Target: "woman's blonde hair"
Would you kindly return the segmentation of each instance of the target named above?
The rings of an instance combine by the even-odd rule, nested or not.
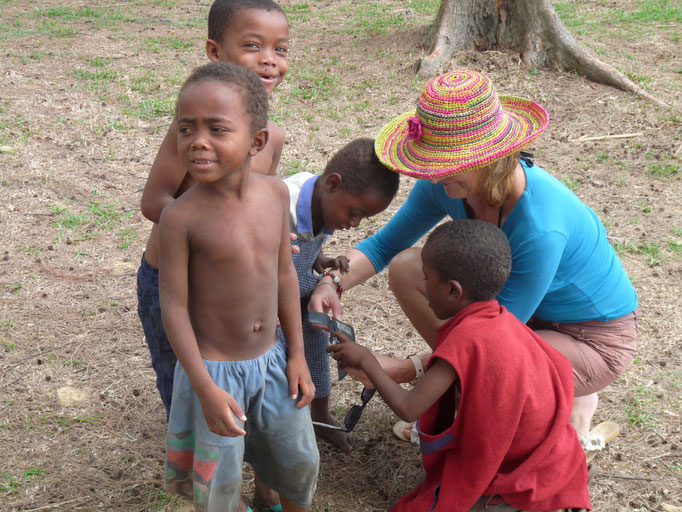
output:
[[[511,192],[513,181],[513,172],[519,161],[520,152],[517,151],[500,159],[493,162],[488,166],[480,168],[475,172],[480,172],[482,179],[482,187],[485,193],[485,198],[488,205],[495,207],[500,207],[504,202]]]

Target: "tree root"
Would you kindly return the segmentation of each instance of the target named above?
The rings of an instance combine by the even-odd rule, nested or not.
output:
[[[480,16],[481,11],[490,10],[490,5],[483,0],[443,0],[429,38],[430,53],[419,62],[418,75],[423,78],[434,76],[452,57],[455,52],[473,46],[483,49],[491,49],[492,45],[501,46],[500,41],[511,42],[510,47],[519,48],[522,60],[527,66],[539,68],[553,65],[567,71],[574,71],[590,80],[638,95],[663,108],[670,106],[649,93],[615,68],[591,55],[579,45],[558,18],[550,0],[496,0],[496,21],[490,25],[490,15],[484,17]]]

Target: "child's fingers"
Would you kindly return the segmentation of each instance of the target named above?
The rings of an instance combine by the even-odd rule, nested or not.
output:
[[[301,379],[300,386],[301,394],[301,398],[297,404],[297,408],[303,408],[309,405],[312,401],[314,397],[315,393],[315,388],[311,381],[306,381],[305,379]]]
[[[333,333],[334,337],[338,338],[342,343],[347,343],[352,341],[346,334],[340,331],[334,331]]]
[[[228,395],[227,402],[230,409],[236,418],[237,418],[244,423],[247,419],[241,407],[233,397]],[[230,415],[228,415],[228,420],[233,422],[234,421]]]
[[[226,421],[225,419],[222,423],[223,424],[225,433],[220,435],[222,435],[231,437],[244,436],[246,433],[235,421],[231,414]]]
[[[348,259],[344,256],[342,256],[338,258],[338,268],[341,273],[342,274],[346,274],[349,270],[349,263]]]
[[[340,351],[341,349],[342,351],[342,346],[339,344],[330,344],[326,349],[327,352],[329,353],[333,352],[335,353]]]

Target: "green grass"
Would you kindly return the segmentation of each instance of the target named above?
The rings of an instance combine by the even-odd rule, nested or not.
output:
[[[104,416],[102,414],[95,414],[95,415],[84,417],[63,417],[57,420],[57,423],[65,426],[69,426],[77,424],[89,424],[97,427],[101,427],[102,425],[96,421]]]
[[[7,472],[0,473],[0,494],[15,494],[19,492],[22,485],[28,482],[41,479],[45,476],[46,472],[45,470],[38,468],[32,468],[25,470],[21,475],[16,476],[11,473]]]
[[[5,284],[5,288],[11,292],[12,293],[17,293],[23,288],[23,284],[18,282],[14,282],[16,283],[9,283]]]
[[[86,22],[94,24],[98,28],[106,27],[111,28],[116,25],[127,22],[136,21],[127,15],[123,14],[119,8],[105,7],[82,7],[78,8],[74,7],[59,6],[42,9],[37,9],[37,14],[46,18],[58,19],[61,25],[65,22]]]
[[[631,39],[639,37],[644,33],[651,33],[671,30],[673,37],[679,25],[682,21],[682,11],[678,0],[639,0],[633,9],[621,9],[616,2],[601,5],[596,10],[592,3],[570,2],[554,2],[553,6],[562,23],[574,34],[586,36],[598,40],[604,35],[613,36],[617,35]],[[660,26],[664,23],[669,23],[670,28]]]
[[[74,230],[83,225],[88,223],[87,215],[83,213],[79,214],[59,205],[52,205],[52,213],[58,216],[57,220],[53,222],[53,226],[57,227],[60,230]]]
[[[195,41],[184,41],[177,37],[173,36],[166,36],[168,37],[156,38],[148,38],[144,39],[141,45],[141,49],[146,52],[158,53],[165,49],[186,50],[194,48],[196,44]]]
[[[292,72],[289,79],[295,87],[290,94],[306,100],[310,100],[319,102],[331,99],[339,94],[340,84],[338,74],[333,72],[329,72],[321,68],[318,68],[308,65]]]
[[[25,118],[20,116],[8,119],[0,119],[0,144],[23,142],[28,140],[29,136],[34,135],[34,133],[30,126],[30,122]]]
[[[170,117],[174,114],[176,97],[161,98],[147,98],[140,101],[132,108],[122,108],[123,113],[132,117],[137,117],[141,119],[151,121],[163,117]]]
[[[652,267],[660,265],[665,259],[664,255],[662,254],[660,244],[652,242],[621,242],[614,244],[614,248],[619,256],[621,257],[626,253],[639,254],[644,256],[648,265]]]
[[[94,201],[85,204],[87,207],[98,226],[108,229],[111,227],[111,223],[118,218],[119,214],[116,204],[106,204],[99,201]]]
[[[647,167],[647,174],[660,177],[667,177],[678,174],[680,171],[680,164],[662,164],[652,164]]]
[[[630,11],[625,11],[617,8],[614,12],[616,21],[626,23],[634,22],[639,23],[671,23],[682,24],[682,10],[679,0],[640,0],[637,5],[637,9]]]
[[[574,178],[566,176],[563,176],[560,181],[573,192],[577,193],[578,190],[581,184],[582,183],[578,180]]]
[[[125,227],[118,231],[118,236],[120,240],[117,246],[120,250],[125,250],[129,247],[130,243],[138,237],[138,233],[134,228],[130,227]]]

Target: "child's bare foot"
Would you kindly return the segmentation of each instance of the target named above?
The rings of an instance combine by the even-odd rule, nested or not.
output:
[[[340,450],[347,453],[352,451],[354,439],[351,434],[343,431],[314,425],[316,435],[328,441]],[[319,418],[313,417],[313,421],[337,426],[341,426],[338,421],[329,414],[327,414]]]
[[[344,452],[348,452],[352,451],[353,437],[348,433],[338,430],[314,425],[316,435],[330,442],[339,449]],[[311,405],[311,417],[313,421],[337,426],[341,426],[329,412],[329,396],[324,397],[318,397],[312,400]]]

